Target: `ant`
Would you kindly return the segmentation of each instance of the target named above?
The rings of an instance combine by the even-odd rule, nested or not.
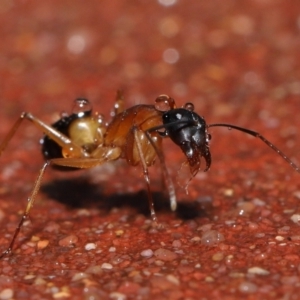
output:
[[[201,156],[205,158],[206,164],[204,171],[208,171],[211,164],[211,155],[209,149],[209,143],[211,136],[207,130],[212,127],[225,127],[243,132],[258,138],[271,148],[285,160],[300,174],[300,169],[280,150],[259,133],[248,129],[229,124],[219,123],[207,125],[203,117],[194,112],[194,107],[193,103],[187,103],[181,108],[177,108],[174,99],[166,95],[162,95],[156,98],[154,105],[137,105],[122,111],[123,101],[122,94],[118,92],[111,121],[108,125],[104,124],[102,116],[97,114],[93,115],[91,105],[87,99],[76,99],[72,115],[63,115],[61,119],[49,126],[29,113],[22,113],[19,118],[13,126],[0,146],[0,156],[24,119],[29,120],[42,131],[45,135],[41,141],[43,154],[46,161],[42,167],[36,180],[24,213],[17,227],[7,250],[1,255],[0,259],[11,252],[22,225],[28,217],[40,187],[42,179],[46,169],[49,165],[63,170],[68,169],[76,169],[91,168],[106,162],[124,158],[128,164],[134,166],[141,163],[146,184],[150,211],[153,222],[157,221],[150,188],[150,180],[147,168],[154,163],[156,156],[159,159],[169,195],[171,209],[175,211],[177,205],[174,185],[166,167],[162,150],[162,139],[168,137],[180,147],[187,159],[191,174],[191,179],[197,174],[200,169]]]

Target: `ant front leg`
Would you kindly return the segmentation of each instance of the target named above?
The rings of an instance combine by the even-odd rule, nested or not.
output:
[[[145,131],[141,129],[136,125],[132,127],[131,131],[127,137],[127,151],[126,156],[129,163],[131,161],[133,165],[139,161],[142,165],[144,178],[146,183],[148,200],[151,217],[154,224],[157,224],[157,219],[154,207],[153,197],[152,196],[150,184],[150,178],[148,170],[148,166],[153,165],[156,155],[159,159],[161,168],[164,179],[166,182],[172,211],[176,210],[177,204],[175,190],[173,183],[166,167],[166,166],[163,154],[161,150],[161,144],[157,141],[161,141],[161,138],[159,134],[155,137],[152,138],[153,131]]]
[[[168,191],[170,203],[171,211],[175,211],[177,207],[177,202],[175,189],[174,184],[169,173],[165,162],[165,158],[162,151],[156,145],[153,140],[151,136],[151,132],[158,132],[158,133],[161,137],[165,137],[167,136],[164,131],[163,133],[157,130],[162,128],[161,126],[157,126],[146,131],[145,133],[147,138],[151,144],[157,155],[159,159],[161,167],[163,177]]]

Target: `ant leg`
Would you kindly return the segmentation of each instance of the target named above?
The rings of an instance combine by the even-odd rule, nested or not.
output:
[[[272,149],[288,163],[296,172],[300,173],[300,167],[299,167],[287,156],[278,148],[263,136],[259,133],[246,128],[241,127],[233,125],[220,123],[216,123],[218,124],[212,124],[207,126],[208,128],[213,127],[226,127],[229,129],[234,129],[248,134],[260,139],[261,140]]]
[[[41,169],[38,176],[36,180],[32,191],[28,199],[28,203],[26,207],[25,211],[15,231],[12,239],[10,243],[8,248],[0,255],[0,259],[7,255],[11,253],[17,237],[25,221],[28,217],[31,209],[34,203],[37,194],[40,188],[41,182],[46,169],[50,165],[57,165],[69,167],[84,168],[91,168],[101,164],[110,160],[117,159],[121,153],[121,149],[116,147],[111,149],[106,149],[106,154],[103,154],[101,158],[59,158],[50,160],[45,163]]]
[[[30,113],[26,113],[25,117],[30,121],[34,123],[34,125],[40,129],[41,131],[55,142],[64,149],[65,153],[68,153],[69,156],[75,157],[79,157],[84,155],[83,150],[82,148],[71,141],[71,139],[66,136],[52,127],[48,125],[39,119],[35,117],[31,114]]]
[[[120,90],[117,91],[116,99],[113,110],[111,113],[111,116],[114,117],[118,114],[124,111],[124,101],[123,92]]]
[[[42,167],[36,180],[31,194],[28,199],[28,203],[26,207],[25,211],[16,229],[10,244],[6,251],[5,251],[0,255],[0,259],[6,255],[11,253],[13,247],[16,239],[25,221],[28,217],[31,209],[33,205],[37,194],[40,188],[42,178],[48,165],[57,165],[69,167],[84,168],[91,168],[98,165],[110,160],[117,159],[120,155],[121,151],[120,148],[114,148],[106,151],[107,153],[101,159],[97,158],[59,158],[48,161]]]
[[[119,158],[122,152],[120,148],[117,147],[113,148],[106,147],[102,147],[97,149],[92,153],[93,157],[73,158],[57,158],[51,160],[51,164],[68,167],[83,168],[91,168],[109,161],[115,160]],[[138,133],[138,129],[134,126],[132,130],[134,140],[136,143],[139,157],[142,164],[144,177],[146,182],[147,188],[148,201],[152,219],[155,225],[157,223],[157,218],[155,213],[153,200],[150,187],[150,181],[147,164],[143,155],[142,146]],[[143,131],[140,132],[144,133]]]
[[[144,178],[146,183],[147,189],[148,200],[151,217],[154,224],[157,225],[157,219],[154,207],[154,204],[150,186],[150,179],[147,164],[144,157],[143,152],[142,146],[138,133],[138,129],[135,125],[132,129],[138,152],[140,159],[142,165]]]
[[[43,122],[39,119],[32,115],[31,113],[23,112],[7,134],[4,140],[0,145],[0,156],[5,149],[12,138],[15,134],[24,119],[26,119],[30,121],[46,135],[56,142],[59,145],[67,151],[70,155],[75,156],[82,156],[82,152],[83,152],[82,148],[75,144],[66,136],[52,127]]]
[[[3,141],[0,146],[0,156],[7,146],[12,138],[15,134],[25,117],[27,113],[23,112],[12,127],[11,128],[10,130]]]
[[[152,128],[151,130],[149,130],[145,131],[146,136],[154,149],[160,161],[160,163],[164,179],[165,182],[167,187],[170,201],[170,206],[172,211],[175,211],[177,207],[177,202],[175,188],[173,182],[166,166],[165,159],[163,154],[153,141],[150,134],[153,130]],[[156,128],[160,128],[160,125],[159,127]]]
[[[121,154],[121,149],[117,147],[113,148],[106,148],[100,150],[106,150],[104,151],[106,152],[102,151],[101,157],[94,157],[72,158],[56,158],[51,160],[51,164],[54,165],[68,167],[84,169],[92,168],[102,164],[106,162],[115,160],[119,158]]]
[[[49,162],[44,163],[43,167],[42,167],[36,180],[32,191],[28,199],[28,203],[21,219],[13,235],[13,237],[10,243],[8,248],[0,255],[0,259],[1,259],[5,256],[11,253],[17,237],[25,221],[28,217],[31,209],[33,205],[36,198],[36,196],[40,188],[42,178],[48,165],[50,164],[50,160]]]

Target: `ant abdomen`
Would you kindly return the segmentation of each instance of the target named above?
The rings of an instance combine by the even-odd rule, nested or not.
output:
[[[81,98],[75,100],[72,115],[66,115],[50,126],[71,140],[75,144],[83,149],[84,153],[88,154],[93,152],[97,147],[103,143],[103,136],[107,127],[101,124],[101,117],[95,118],[92,115],[92,108],[88,100]],[[40,141],[42,148],[42,153],[46,161],[49,160],[59,158],[64,158],[68,157],[68,152],[51,137],[45,135]],[[76,168],[59,166],[53,165],[53,167],[61,169],[78,169]]]
[[[56,158],[63,158],[62,149],[63,148],[59,145],[52,139],[49,136],[45,135],[44,137],[40,139],[40,144],[42,145],[42,149],[41,150],[45,160],[48,160]],[[78,118],[78,114],[71,114],[73,115],[63,117],[56,122],[51,125],[52,127],[63,134],[67,136],[69,136],[69,128],[71,123]]]

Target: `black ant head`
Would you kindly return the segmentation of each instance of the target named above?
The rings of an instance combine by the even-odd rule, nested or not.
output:
[[[196,175],[200,168],[200,160],[203,156],[206,162],[206,167],[204,171],[206,171],[210,168],[211,162],[211,156],[208,143],[210,139],[210,136],[207,131],[207,126],[205,120],[193,111],[195,107],[190,103],[186,103],[183,108],[178,108],[170,109],[164,112],[162,117],[166,130],[165,134],[170,137],[173,142],[179,146],[187,158],[192,176]]]

